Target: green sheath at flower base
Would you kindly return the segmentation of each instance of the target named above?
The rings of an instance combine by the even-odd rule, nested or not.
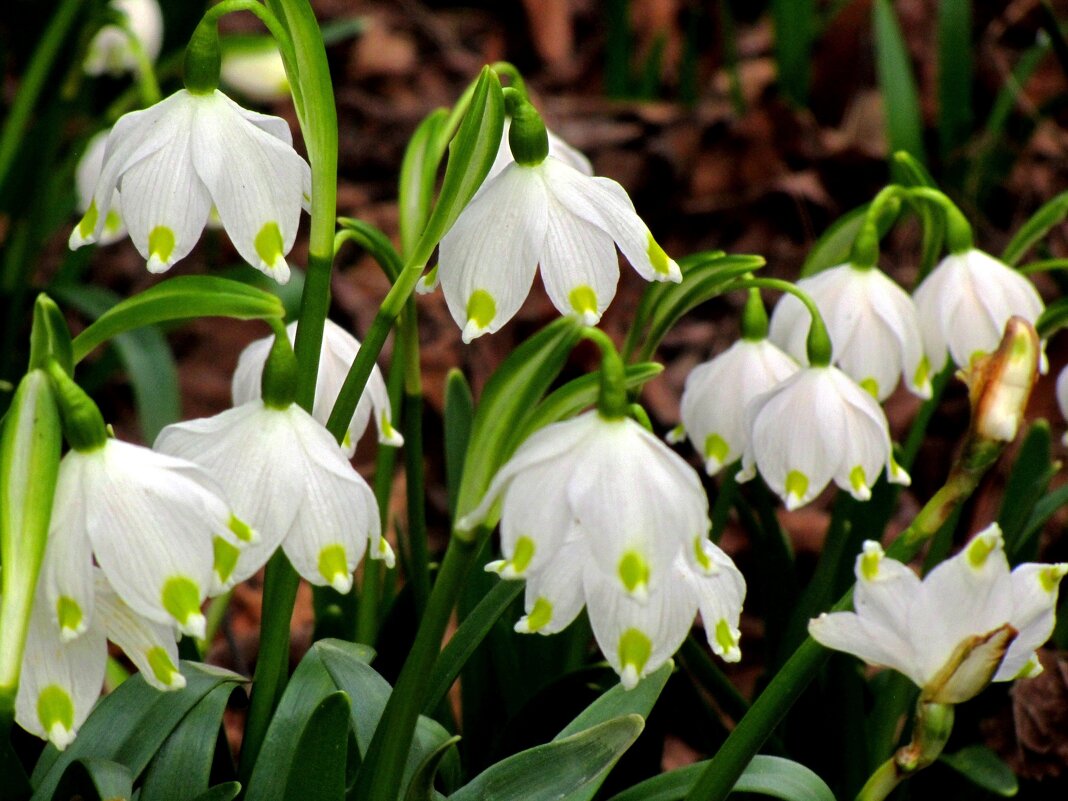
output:
[[[534,106],[521,98],[515,103],[511,113],[511,123],[508,136],[510,148],[515,162],[523,166],[533,166],[542,163],[549,153],[548,135],[543,121]],[[507,92],[505,97],[510,100],[518,95]]]
[[[218,87],[221,65],[221,54],[217,24],[214,20],[204,20],[196,28],[186,48],[184,64],[184,81],[186,89],[194,94],[210,94]]]
[[[298,367],[294,352],[285,329],[280,326],[275,333],[275,338],[263,369],[261,388],[262,398],[265,406],[272,409],[285,410],[293,404],[295,398]]]
[[[49,363],[47,370],[52,383],[63,423],[63,432],[69,444],[74,450],[85,453],[91,452],[103,447],[108,438],[107,430],[98,407],[91,399],[60,366],[57,361],[53,360]]]
[[[768,318],[759,288],[750,288],[743,312],[741,326],[743,340],[758,341],[766,338],[768,331]]]

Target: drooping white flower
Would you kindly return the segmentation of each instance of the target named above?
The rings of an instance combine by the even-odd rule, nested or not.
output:
[[[1000,342],[1006,322],[1013,315],[1019,316],[1034,324],[1045,306],[1031,282],[1021,274],[983,251],[973,249],[962,253],[949,255],[932,271],[914,292],[914,298],[919,314],[925,349],[932,371],[939,372],[950,357],[957,366],[966,367],[975,356],[992,352]]]
[[[103,233],[117,188],[121,199],[123,220],[136,247],[147,260],[149,272],[162,273],[190,252],[198,239],[214,205],[236,249],[247,262],[284,284],[290,277],[285,257],[294,242],[303,200],[310,191],[310,167],[292,148],[292,137],[288,124],[282,119],[245,110],[217,90],[202,94],[182,90],[149,108],[122,116],[109,135],[101,174],[87,213],[70,234],[71,249],[97,241]]]
[[[222,82],[252,100],[264,103],[274,102],[289,97],[290,86],[281,55],[272,37],[242,37],[240,41],[235,41],[235,36],[223,40],[223,50],[220,74]]]
[[[84,152],[75,169],[75,181],[78,203],[78,212],[84,215],[92,204],[95,189],[102,168],[109,130],[104,130],[93,136],[86,145]],[[101,234],[97,240],[97,244],[106,245],[122,239],[127,233],[126,227],[122,220],[119,193],[114,190],[110,210],[106,213],[105,221]]]
[[[343,594],[351,588],[353,572],[371,540],[371,556],[393,564],[393,554],[381,533],[376,500],[369,486],[353,468],[325,427],[294,403],[283,409],[273,408],[256,399],[211,417],[168,426],[159,434],[154,447],[161,452],[187,458],[202,466],[223,488],[237,515],[257,531],[261,539],[239,550],[230,548],[226,583],[231,585],[247,578],[261,568],[280,544],[298,573],[314,585],[330,585]]]
[[[593,168],[588,158],[580,151],[569,144],[550,130],[546,129],[548,141],[548,154],[587,176],[593,176]],[[511,126],[511,118],[505,118],[502,135],[497,155],[480,189],[484,189],[492,179],[499,175],[509,165],[515,163],[509,142],[509,133]]]
[[[93,616],[94,592],[92,573],[94,559],[118,595],[138,614],[157,623],[175,624],[183,633],[203,637],[205,620],[199,609],[214,582],[212,553],[213,542],[221,539],[239,547],[242,534],[249,539],[252,535],[230,512],[218,486],[195,464],[110,438],[101,447],[89,451],[70,450],[60,464],[49,536],[49,556],[39,579],[50,616],[67,640],[83,633]]]
[[[1037,675],[1042,668],[1034,652],[1052,635],[1059,582],[1068,571],[1068,564],[1021,564],[1010,572],[999,528],[995,523],[975,536],[960,553],[937,566],[921,581],[905,564],[885,558],[879,543],[867,541],[856,562],[855,612],[826,613],[808,623],[811,636],[826,647],[854,654],[870,664],[892,668],[909,677],[923,692],[923,700],[954,705],[973,697],[991,681],[1005,681]]]
[[[106,73],[117,76],[126,71],[135,71],[140,67],[134,53],[127,32],[118,26],[109,24],[102,27],[90,42],[83,68],[88,75],[100,75]],[[131,31],[138,41],[150,63],[155,61],[161,49],[163,33],[163,16],[157,0],[110,0],[109,9],[125,15]]]
[[[681,281],[679,266],[667,256],[637,214],[623,187],[608,178],[590,177],[552,155],[537,165],[527,166],[512,162],[479,190],[440,243],[438,274],[449,310],[463,332],[464,342],[498,330],[517,312],[529,291],[539,262],[548,297],[562,314],[578,314],[588,326],[595,324],[614,297],[619,274],[615,245],[645,280]]]
[[[835,366],[810,366],[799,371],[772,389],[756,397],[747,405],[745,417],[750,439],[743,456],[739,481],[749,480],[759,473],[773,490],[784,499],[787,509],[794,509],[811,501],[831,480],[859,500],[867,500],[880,471],[885,468],[890,482],[908,485],[909,477],[893,460],[887,420],[878,402]]]
[[[833,348],[833,362],[881,402],[895,389],[900,375],[910,391],[924,398],[931,396],[930,376],[917,314],[912,299],[892,280],[877,268],[860,269],[850,264],[843,264],[800,280],[796,286],[808,294],[816,304],[826,324]],[[788,293],[780,299],[773,312],[769,332],[770,339],[800,362],[807,363],[806,344],[811,318],[803,303]]]
[[[351,366],[359,351],[360,343],[343,328],[330,320],[326,320],[320,357],[313,410],[314,418],[325,426]],[[357,442],[365,431],[373,413],[380,443],[394,447],[403,446],[403,436],[392,426],[392,413],[385,382],[376,364],[372,370],[348,428],[342,447],[349,459],[354,454]],[[261,382],[264,366],[273,342],[272,336],[252,343],[242,351],[232,381],[233,402],[236,407],[261,397]],[[287,325],[287,332],[290,342],[295,342],[297,322]]]
[[[712,476],[742,456],[748,443],[749,435],[745,420],[745,409],[751,399],[769,390],[797,372],[798,364],[767,339],[743,339],[711,360],[695,367],[687,377],[681,400],[682,425],[669,436],[669,441],[680,441],[684,433],[704,459],[706,472]]]
[[[171,627],[150,621],[134,612],[112,589],[108,580],[98,568],[93,568],[90,585],[95,596],[93,617],[86,629],[74,639],[66,637],[53,618],[47,598],[39,587],[28,632],[16,702],[16,721],[23,729],[52,742],[60,751],[71,743],[99,695],[105,677],[108,638],[122,648],[149,684],[161,690],[178,690],[185,686],[185,679],[179,671],[177,647]]]
[[[1059,409],[1063,418],[1068,419],[1068,367],[1062,369],[1058,376],[1056,383],[1056,397]],[[1062,439],[1063,443],[1068,447],[1068,432],[1067,430]]]
[[[744,580],[727,555],[708,540],[707,498],[695,471],[649,432],[630,419],[605,419],[595,410],[568,421],[548,425],[527,439],[496,475],[480,505],[457,524],[467,529],[485,519],[496,502],[501,499],[501,545],[504,559],[486,566],[506,579],[526,578],[526,615],[516,624],[516,631],[550,634],[565,628],[585,605],[601,650],[628,688],[664,663],[680,645],[700,608],[713,651],[729,661],[740,659],[738,621],[745,590]]]

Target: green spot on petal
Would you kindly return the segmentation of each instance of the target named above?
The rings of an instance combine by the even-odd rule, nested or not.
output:
[[[619,640],[618,650],[620,662],[623,668],[633,667],[637,675],[641,674],[652,652],[652,644],[649,637],[636,628],[631,628],[624,631]]]
[[[106,216],[104,230],[108,234],[114,234],[121,228],[122,224],[121,217],[113,210],[109,210]]]
[[[73,599],[67,596],[60,596],[56,603],[57,620],[61,630],[76,632],[80,631],[83,623],[83,612],[79,604]]]
[[[283,256],[283,240],[277,223],[272,221],[265,224],[256,236],[254,242],[254,246],[257,254],[266,265],[273,268]]]
[[[70,694],[63,688],[56,684],[52,684],[45,687],[39,694],[37,702],[37,712],[39,720],[46,732],[51,732],[57,724],[68,732],[72,731],[74,726],[74,705]]]
[[[494,299],[487,291],[480,289],[474,291],[467,302],[467,316],[469,321],[473,321],[479,329],[484,329],[490,325],[496,315],[496,305]]]
[[[530,564],[535,553],[536,547],[534,542],[529,536],[520,536],[517,540],[515,546],[514,554],[510,562],[510,564],[516,574],[522,574]]]
[[[787,475],[785,483],[785,487],[787,496],[793,496],[798,500],[804,498],[809,486],[809,478],[798,470],[792,470]]]
[[[1068,565],[1062,564],[1048,566],[1039,572],[1039,581],[1044,591],[1051,594],[1056,591],[1062,578],[1068,573]]]
[[[174,576],[165,581],[161,594],[162,606],[175,620],[183,628],[195,624],[198,617],[203,623],[203,617],[200,611],[200,591],[198,585],[190,578],[183,576]]]
[[[869,582],[875,580],[878,574],[881,561],[884,555],[881,549],[873,549],[864,552],[861,558],[860,569],[863,579]]]
[[[735,636],[728,621],[724,618],[721,618],[716,625],[714,634],[716,643],[720,648],[722,654],[729,654],[738,647],[738,640]]]
[[[580,285],[571,290],[569,294],[569,301],[572,308],[579,316],[584,317],[587,315],[597,316],[597,299],[596,294],[592,288],[587,285]]]
[[[861,381],[859,385],[873,397],[878,399],[879,388],[878,383],[874,378],[869,377]]]
[[[703,570],[710,571],[713,569],[713,562],[703,547],[705,542],[703,537],[699,536],[694,539],[694,549],[696,562],[700,565]]]
[[[396,432],[390,420],[384,411],[381,416],[380,425],[382,436],[387,439],[395,438]]]
[[[990,554],[993,552],[996,546],[996,539],[981,536],[975,538],[967,547],[967,558],[970,565],[975,568],[981,568],[985,563]]]
[[[551,622],[553,611],[553,606],[551,602],[544,597],[538,597],[531,611],[526,617],[527,627],[529,631],[534,632],[543,628]]]
[[[347,582],[349,571],[344,547],[338,543],[334,543],[325,547],[320,551],[318,561],[318,569],[320,574],[326,582],[332,585],[339,579]]]
[[[169,655],[166,650],[161,646],[157,646],[152,648],[146,653],[146,657],[153,674],[162,684],[170,686],[174,683],[174,676],[180,672],[171,660]]]
[[[214,570],[221,583],[225,584],[231,577],[236,567],[240,553],[239,549],[221,537],[213,537],[213,564]]]
[[[856,465],[850,473],[850,483],[854,491],[858,491],[867,486],[866,476],[863,467],[860,465]]]
[[[634,551],[628,551],[621,558],[618,567],[618,574],[627,591],[633,593],[647,586],[650,574],[650,568],[647,562],[641,555]]]
[[[715,459],[719,464],[724,464],[729,453],[729,444],[719,435],[714,433],[708,435],[705,440],[704,447],[704,451],[706,459]]]
[[[1043,668],[1036,655],[1032,655],[1020,670],[1012,679],[1015,680],[1032,678],[1043,673]]]
[[[671,274],[670,263],[670,258],[660,245],[656,241],[650,232],[647,236],[647,253],[654,271],[659,274],[667,276]]]
[[[253,530],[243,521],[231,514],[228,524],[229,530],[240,540],[247,543],[253,541]]]
[[[913,384],[918,387],[923,387],[929,382],[930,374],[930,363],[927,357],[923,356],[920,361],[913,377]]]
[[[168,263],[174,250],[176,239],[173,230],[165,226],[157,226],[150,232],[148,240],[148,246],[150,257],[155,256],[161,263]]]
[[[84,238],[89,237],[95,229],[99,216],[99,212],[94,199],[90,204],[87,210],[78,225],[79,234]]]

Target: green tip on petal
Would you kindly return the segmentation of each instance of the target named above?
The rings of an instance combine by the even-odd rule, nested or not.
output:
[[[876,543],[872,541],[867,541],[864,545],[863,553],[860,559],[860,574],[864,581],[873,581],[877,578],[884,553],[881,547]]]
[[[717,654],[726,661],[738,661],[741,655],[737,633],[725,618],[721,618],[716,624],[714,632],[714,649]]]
[[[864,501],[871,499],[871,491],[862,465],[857,465],[850,472],[849,478],[852,495],[859,500]]]
[[[77,226],[77,232],[82,243],[86,243],[90,241],[99,219],[99,212],[94,199]]]
[[[487,290],[478,289],[473,292],[468,301],[466,310],[468,320],[462,334],[463,342],[468,343],[486,330],[496,316],[496,304],[492,296]]]
[[[340,593],[345,594],[351,589],[353,581],[351,573],[348,568],[346,551],[341,544],[335,543],[325,547],[320,551],[318,561],[318,569],[320,574],[327,583]]]
[[[74,705],[70,694],[63,688],[55,684],[51,684],[42,689],[37,699],[37,710],[38,718],[43,728],[48,734],[48,738],[58,750],[63,750],[74,740]]]
[[[968,545],[966,550],[968,563],[975,569],[979,569],[983,567],[991,553],[997,548],[999,538],[993,534],[980,534],[973,539]]]
[[[677,265],[656,241],[650,231],[647,235],[647,254],[653,269],[657,275],[659,280],[668,280],[677,281],[681,280],[681,273]]]
[[[56,603],[56,610],[61,640],[65,642],[72,640],[85,629],[85,624],[83,612],[80,606],[74,599],[67,596],[60,596]]]
[[[918,388],[923,388],[928,387],[930,380],[930,363],[926,355],[921,358],[913,377],[913,384]]]
[[[176,690],[185,687],[186,683],[185,679],[172,661],[165,648],[156,645],[145,654],[148,664],[153,674],[158,681],[170,689]]]
[[[537,547],[531,537],[525,536],[520,536],[517,540],[515,546],[514,554],[511,560],[511,564],[515,571],[519,574],[523,573],[531,563]]]
[[[516,624],[515,630],[520,633],[534,633],[542,629],[551,622],[553,613],[553,605],[548,599],[542,596],[537,598],[531,611]]]
[[[253,543],[259,540],[258,533],[246,523],[232,513],[227,525],[229,529],[239,541],[246,543]]]
[[[255,250],[262,262],[262,267],[278,274],[277,277],[281,284],[288,280],[289,269],[284,258],[284,242],[278,224],[272,221],[262,226],[255,238],[254,243]],[[284,272],[285,280],[281,279]]]
[[[628,551],[621,558],[618,565],[618,574],[623,585],[629,594],[639,597],[643,597],[647,594],[647,590],[650,573],[650,566],[643,556],[634,551]]]
[[[709,574],[713,572],[715,567],[713,562],[710,556],[705,549],[706,541],[703,536],[697,536],[694,541],[694,546],[695,560],[702,570]]]
[[[1013,680],[1026,679],[1034,678],[1044,672],[1044,669],[1037,657],[1037,653],[1032,655],[1020,670],[1013,678]]]
[[[396,560],[395,555],[388,541],[383,537],[379,537],[372,549],[371,556],[372,559],[383,561],[387,568],[392,569],[395,565]]]
[[[569,294],[569,303],[576,314],[581,318],[584,325],[593,326],[599,321],[597,297],[593,289],[587,285],[578,285]]]
[[[878,401],[879,389],[878,383],[873,377],[868,377],[859,382],[859,386],[869,393],[874,398]]]
[[[787,509],[791,510],[801,505],[806,497],[809,485],[809,480],[806,475],[796,470],[792,470],[787,474],[785,483],[786,501]]]
[[[166,271],[172,265],[172,257],[176,242],[175,232],[170,228],[165,226],[157,226],[149,232],[148,243],[149,256],[147,268],[151,273],[158,273]]]
[[[1068,564],[1060,563],[1059,564],[1049,565],[1039,572],[1039,579],[1042,589],[1049,594],[1056,592],[1062,579],[1068,572]]]
[[[113,235],[119,231],[122,225],[122,218],[113,210],[109,210],[105,219],[104,232],[109,235]]]
[[[181,632],[198,639],[204,639],[206,628],[206,621],[200,610],[201,595],[199,586],[191,579],[185,576],[174,576],[165,581],[161,594],[162,606],[175,621]]]
[[[630,628],[623,632],[619,640],[618,649],[619,660],[622,668],[621,681],[626,689],[632,689],[638,682],[652,652],[652,643],[649,637],[641,631],[635,628]]]
[[[706,472],[711,475],[718,471],[726,462],[730,449],[728,444],[723,437],[715,433],[706,436],[704,446],[705,464]]]
[[[221,537],[215,536],[213,540],[213,567],[221,585],[227,586],[236,567],[240,553],[239,549]]]

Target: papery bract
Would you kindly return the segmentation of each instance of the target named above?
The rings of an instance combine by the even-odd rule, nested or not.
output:
[[[201,95],[183,89],[149,108],[122,116],[109,134],[102,170],[89,208],[70,236],[71,249],[99,240],[103,233],[117,188],[122,206],[122,215],[135,247],[147,259],[149,272],[162,273],[190,252],[204,228],[213,205],[239,253],[248,263],[284,284],[290,278],[285,256],[293,246],[302,205],[310,191],[310,167],[292,148],[292,133],[283,119],[245,110],[217,90]]]

